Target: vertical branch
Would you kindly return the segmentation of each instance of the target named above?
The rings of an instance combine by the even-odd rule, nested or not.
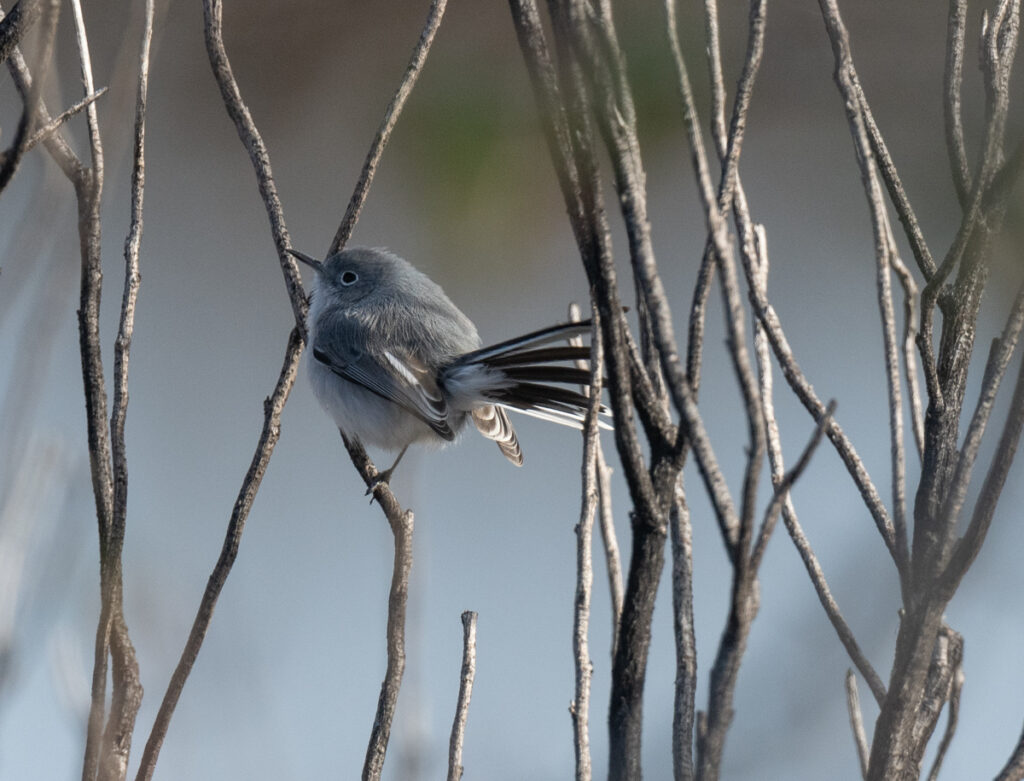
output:
[[[110,563],[109,593],[104,594],[105,611],[109,610],[110,632],[114,684],[111,710],[103,742],[102,778],[123,779],[126,775],[132,735],[142,696],[138,665],[128,632],[123,609],[122,553],[127,519],[127,488],[128,484],[125,427],[128,399],[128,365],[139,282],[139,254],[143,224],[143,202],[145,178],[145,131],[150,51],[154,20],[154,1],[147,0],[139,59],[134,128],[130,226],[125,243],[125,277],[118,333],[115,343],[114,384],[110,425],[113,475],[113,512],[107,551]]]
[[[961,208],[967,207],[971,185],[971,177],[966,153],[962,114],[961,91],[962,85],[967,4],[967,0],[950,0],[949,5],[945,68],[944,73],[944,112],[946,144],[954,186]]]
[[[903,436],[903,412],[898,350],[896,344],[895,317],[892,300],[890,271],[891,259],[890,229],[880,186],[873,164],[873,154],[861,107],[867,103],[858,87],[847,33],[834,0],[821,0],[820,5],[834,53],[835,63],[835,80],[843,97],[863,186],[868,202],[875,245],[877,295],[883,330],[884,355],[889,399],[889,417],[893,503],[893,525],[896,559],[905,599],[909,599],[908,582],[910,570],[906,516],[905,480],[905,458]]]
[[[623,602],[623,586],[620,554],[614,522],[611,491],[611,468],[606,463],[600,438],[595,436],[595,473],[600,530],[604,552],[612,612],[612,634],[611,653],[613,659],[617,645],[618,626],[621,615]],[[603,349],[600,356],[592,352],[590,361],[576,361],[577,367],[586,370],[603,366]],[[575,302],[569,305],[568,315],[571,322],[579,321],[581,316],[579,307]],[[600,347],[600,330],[596,329],[592,338],[594,345]],[[583,346],[583,339],[577,336],[570,339],[570,345]],[[592,393],[591,386],[581,388],[581,392],[588,395]],[[599,312],[595,310],[592,315],[599,320]],[[603,377],[594,377],[599,382],[603,382]]]
[[[694,777],[693,756],[693,739],[697,677],[697,664],[693,604],[693,569],[692,526],[680,475],[680,481],[670,515],[670,531],[672,562],[673,623],[676,652],[672,745],[674,780],[688,781]]]
[[[400,518],[398,523],[391,526],[395,543],[393,571],[388,604],[387,637],[387,663],[362,773],[363,780],[380,779],[405,665],[405,621],[412,557],[413,513],[407,510]]]
[[[589,714],[590,690],[593,668],[589,651],[589,621],[593,578],[592,559],[592,545],[594,518],[599,499],[598,456],[600,447],[598,421],[604,359],[600,333],[600,317],[595,305],[593,314],[589,401],[583,436],[582,479],[582,498],[579,521],[576,526],[576,567],[577,575],[574,601],[573,642],[575,674],[575,694],[570,709],[573,722],[575,761],[575,778],[579,781],[589,781],[592,776],[589,731]],[[578,319],[578,311],[570,311],[570,319]]]
[[[477,613],[472,611],[464,611],[461,616],[464,631],[463,638],[463,652],[460,676],[460,684],[456,710],[451,733],[449,747],[448,781],[459,781],[463,775],[462,754],[465,730],[475,674],[476,662],[476,635]]]
[[[73,181],[78,202],[78,226],[82,268],[79,319],[79,334],[85,392],[90,465],[97,512],[100,551],[101,613],[95,641],[92,695],[83,768],[83,781],[95,778],[102,760],[100,742],[106,691],[107,667],[110,644],[114,567],[110,552],[110,544],[113,508],[113,483],[110,436],[107,427],[107,403],[99,329],[100,304],[102,287],[100,211],[103,181],[103,152],[95,104],[91,103],[86,109],[91,166],[79,168]],[[83,93],[89,95],[95,91],[84,18],[79,0],[72,1]]]

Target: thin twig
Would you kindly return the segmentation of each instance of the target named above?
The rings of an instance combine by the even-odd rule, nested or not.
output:
[[[966,208],[971,188],[971,176],[966,153],[962,113],[961,90],[963,78],[964,49],[967,9],[967,0],[950,0],[949,6],[946,49],[946,60],[944,72],[944,111],[946,146],[954,185],[961,208]]]
[[[870,109],[858,77],[851,63],[850,74],[872,150],[878,164],[878,168],[903,228],[916,262],[926,280],[936,272],[936,263],[927,244],[896,167]]]
[[[94,495],[97,508],[100,554],[101,612],[97,627],[92,684],[92,697],[83,767],[83,781],[89,781],[108,770],[101,744],[103,715],[105,706],[108,658],[111,647],[111,631],[120,600],[119,578],[115,573],[115,565],[119,568],[119,555],[116,562],[108,553],[110,542],[113,511],[113,483],[110,434],[107,425],[107,402],[99,328],[100,301],[102,284],[100,228],[100,211],[103,181],[103,152],[94,102],[85,109],[89,132],[90,168],[78,168],[73,180],[79,207],[79,232],[82,261],[82,275],[79,317],[79,330],[86,404],[90,462]],[[84,95],[95,91],[84,20],[79,0],[71,0]],[[123,683],[115,671],[114,688],[119,689]]]
[[[459,691],[455,715],[452,727],[449,745],[448,781],[459,781],[463,776],[462,755],[465,731],[476,668],[476,635],[477,613],[472,611],[464,611],[461,616],[463,627],[463,649]]]
[[[589,729],[589,712],[590,692],[593,669],[589,651],[589,622],[593,579],[592,552],[593,524],[599,498],[598,487],[598,454],[600,449],[598,418],[604,361],[600,330],[599,313],[596,307],[592,307],[593,316],[590,373],[589,403],[583,431],[583,448],[581,472],[582,484],[581,490],[582,498],[579,521],[576,526],[576,585],[574,599],[573,643],[575,678],[574,699],[570,706],[573,725],[575,760],[575,778],[579,781],[588,781],[592,776]],[[570,319],[579,319],[579,312],[570,307]]]
[[[47,139],[54,133],[69,119],[79,113],[88,105],[102,96],[108,91],[108,87],[105,86],[74,104],[57,116],[53,118],[44,126],[35,131],[26,143],[26,152]]]
[[[888,392],[893,502],[893,527],[896,561],[905,597],[908,597],[910,566],[906,519],[906,485],[903,431],[903,408],[895,320],[891,289],[891,254],[889,236],[888,217],[873,163],[871,143],[865,124],[863,107],[868,105],[862,91],[858,91],[849,39],[834,0],[821,0],[820,5],[835,57],[835,80],[844,102],[862,182],[868,203],[875,245],[877,294],[883,333],[885,366]]]
[[[788,496],[782,508],[783,521],[803,562],[824,610],[852,661],[868,684],[877,702],[881,703],[885,696],[885,685],[862,652],[831,593],[820,565],[801,527],[792,500]],[[785,470],[778,425],[773,402],[773,383],[768,338],[764,325],[758,320],[755,331],[755,353],[758,363],[767,432],[767,446],[773,486],[781,482]],[[757,268],[753,281],[760,295],[766,295],[768,264],[767,240],[762,226],[755,226]]]
[[[432,0],[428,15],[399,86],[392,97],[372,143],[355,188],[341,222],[328,250],[328,256],[340,251],[349,240],[365,200],[384,149],[421,71],[443,16],[447,0]]]
[[[831,399],[826,410],[826,415],[817,423],[811,438],[794,465],[775,485],[772,499],[766,509],[760,530],[750,556],[750,567],[753,572],[757,572],[781,510],[789,498],[789,490],[806,468],[817,447],[820,443],[824,431],[835,412],[836,401]]]
[[[673,625],[676,650],[672,745],[674,781],[690,781],[694,777],[693,754],[693,742],[697,672],[697,658],[693,606],[693,569],[692,526],[683,488],[683,478],[681,474],[670,517],[670,532],[672,560]]]
[[[113,513],[106,555],[110,560],[109,595],[104,593],[104,602],[110,602],[111,644],[113,655],[114,684],[111,712],[104,737],[101,768],[109,768],[106,777],[125,779],[136,715],[141,703],[142,693],[138,666],[125,623],[122,600],[122,552],[127,520],[127,488],[128,484],[125,424],[128,401],[128,367],[139,281],[139,253],[143,224],[143,202],[145,178],[145,130],[150,52],[155,12],[153,0],[147,0],[139,58],[135,112],[131,196],[130,228],[125,243],[125,277],[118,333],[115,341],[114,382],[110,424],[113,478]]]
[[[867,779],[869,751],[860,705],[855,674],[852,669],[848,669],[845,678],[848,714],[857,752],[862,778]]]
[[[614,659],[617,643],[618,625],[622,610],[623,592],[621,561],[614,521],[611,492],[611,479],[612,469],[606,463],[600,438],[595,436],[596,479],[597,495],[600,529],[605,559],[612,611],[612,631],[611,654]],[[600,360],[592,353],[590,361],[576,361],[578,368],[589,370],[603,366],[603,348]],[[569,307],[568,315],[570,323],[581,320],[580,307],[573,302]],[[582,337],[574,337],[569,340],[572,345],[582,346],[583,342]],[[600,331],[596,330],[592,341],[596,346],[600,341]],[[588,395],[592,392],[590,387],[580,389]],[[599,312],[595,311],[594,316],[599,319]],[[601,383],[604,378],[598,378]]]
[[[919,458],[923,458],[924,448],[924,412],[917,366],[917,355],[916,348],[918,287],[909,269],[901,259],[895,245],[895,240],[890,231],[889,239],[890,251],[890,263],[903,289],[904,313],[903,349],[904,372],[906,378],[910,407],[911,425]]]

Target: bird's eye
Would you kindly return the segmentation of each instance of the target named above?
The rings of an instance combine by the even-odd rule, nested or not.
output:
[[[351,286],[359,279],[358,274],[350,270],[346,270],[341,274],[340,281],[343,286]]]

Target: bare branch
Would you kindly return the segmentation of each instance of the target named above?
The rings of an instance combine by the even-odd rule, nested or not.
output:
[[[971,185],[971,177],[966,153],[962,114],[961,91],[962,84],[967,4],[966,0],[950,0],[949,6],[945,69],[944,74],[944,109],[946,144],[953,181],[961,208],[967,207]]]
[[[581,472],[582,484],[582,498],[579,521],[576,526],[576,584],[574,600],[573,642],[575,674],[575,688],[574,699],[570,706],[574,732],[575,774],[577,781],[588,781],[592,776],[589,729],[589,713],[590,691],[593,668],[589,651],[589,621],[593,578],[592,559],[592,542],[594,518],[599,498],[598,457],[600,450],[598,419],[604,362],[603,350],[600,334],[600,317],[596,306],[592,306],[592,345],[591,349],[589,403],[583,431],[583,448]],[[570,320],[579,320],[578,308],[570,307]]]
[[[898,254],[893,237],[890,230],[889,238],[890,254],[890,263],[903,289],[904,306],[903,359],[911,413],[911,424],[919,459],[924,457],[924,412],[917,366],[916,338],[918,317],[917,312],[918,288],[913,276]]]
[[[377,781],[381,775],[405,664],[405,619],[412,562],[414,517],[411,511],[402,509],[387,483],[376,481],[379,474],[358,440],[349,440],[342,431],[341,436],[351,459],[386,516],[394,538],[394,563],[388,604],[387,637],[387,665],[362,771],[362,781]]]
[[[463,651],[459,690],[456,711],[451,732],[449,748],[448,781],[459,781],[463,776],[462,752],[469,705],[474,681],[476,664],[476,635],[477,613],[472,611],[464,611],[461,616],[463,627]]]
[[[890,274],[891,258],[888,218],[873,163],[872,151],[862,107],[868,104],[857,84],[848,35],[839,13],[835,0],[821,0],[820,5],[835,57],[835,80],[843,97],[865,194],[867,198],[875,244],[878,300],[883,329],[885,365],[889,398],[889,415],[893,501],[893,529],[895,558],[906,598],[910,569],[906,517],[905,480],[905,461],[903,437],[903,409]]]
[[[678,781],[688,781],[694,777],[693,756],[693,741],[697,670],[696,644],[693,609],[693,568],[692,527],[681,476],[670,516],[670,526],[672,550],[672,576],[673,622],[676,651],[676,667],[672,743],[674,778]]]
[[[108,87],[102,87],[94,93],[85,97],[52,119],[44,126],[35,131],[26,143],[26,151],[30,150],[40,143],[46,140],[52,135],[69,119],[80,112],[87,106],[102,96],[108,91]]]
[[[614,659],[617,642],[618,626],[622,611],[623,593],[621,562],[612,509],[611,484],[611,469],[606,463],[600,438],[595,436],[596,484],[600,529],[605,557],[612,611],[612,623],[613,633],[611,647],[611,654]],[[590,361],[578,361],[576,365],[581,369],[594,371],[596,367],[603,367],[603,348],[599,359],[593,351]],[[569,307],[568,315],[571,323],[581,320],[580,307],[573,302]],[[600,343],[600,328],[595,328],[592,343],[597,347]],[[582,346],[583,342],[582,337],[573,337],[568,341],[573,345]],[[591,394],[592,385],[581,389],[586,394]],[[599,312],[595,309],[593,315],[599,323]],[[603,377],[593,378],[603,384]],[[646,375],[639,375],[646,380]]]
[[[858,98],[865,129],[881,175],[901,223],[915,259],[926,280],[936,272],[936,264],[926,242],[913,209],[907,196],[897,170],[868,104],[858,77],[851,61],[850,68],[850,75],[853,81],[853,86]]]
[[[755,545],[750,555],[750,568],[755,574],[758,570],[765,550],[783,506],[789,499],[789,490],[806,468],[817,447],[820,443],[824,431],[835,412],[836,404],[835,400],[831,400],[828,405],[825,416],[818,422],[809,441],[793,467],[783,475],[774,487],[774,494],[766,510]]]
[[[857,752],[862,778],[867,779],[869,751],[859,700],[855,674],[852,669],[848,669],[845,680],[848,714]]]
[[[800,525],[791,498],[787,497],[782,509],[783,521],[807,570],[820,602],[849,656],[867,683],[877,701],[881,703],[885,696],[885,687],[880,678],[862,652],[832,595],[821,567]],[[779,431],[773,403],[773,384],[768,336],[764,325],[759,321],[755,330],[755,352],[757,356],[767,433],[767,447],[773,485],[779,485],[784,475],[784,465]],[[753,279],[758,295],[764,296],[766,292],[768,265],[767,240],[762,226],[755,226],[757,269]]]
[[[343,218],[328,250],[328,256],[341,250],[349,240],[366,198],[381,156],[406,102],[424,65],[428,53],[443,16],[447,0],[432,0],[428,16],[399,86],[388,105],[383,119],[375,136]]]

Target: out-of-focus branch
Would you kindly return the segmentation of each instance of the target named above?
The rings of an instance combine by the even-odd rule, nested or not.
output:
[[[382,154],[407,100],[423,67],[444,13],[447,0],[432,0],[428,16],[399,86],[393,95],[373,141],[345,213],[328,250],[328,256],[341,250],[349,240],[364,203]]]
[[[0,49],[4,59],[16,50],[18,40],[44,9],[45,15],[37,63],[38,77],[34,86],[23,98],[24,105],[11,147],[3,153],[0,162],[0,193],[4,190],[13,177],[24,155],[28,151],[33,134],[32,130],[38,119],[38,113],[41,102],[42,85],[49,71],[53,56],[53,50],[60,7],[59,0],[46,0],[45,9],[39,0],[29,4],[23,17],[20,12],[22,3],[16,5],[11,15],[0,20]]]
[[[470,611],[464,611],[461,616],[464,631],[463,638],[463,651],[458,699],[449,745],[448,781],[459,781],[463,776],[462,754],[465,731],[476,668],[476,635],[477,613]]]
[[[0,16],[0,64],[6,62],[25,34],[37,21],[43,9],[43,0],[21,0],[15,4],[10,13],[5,16]]]

